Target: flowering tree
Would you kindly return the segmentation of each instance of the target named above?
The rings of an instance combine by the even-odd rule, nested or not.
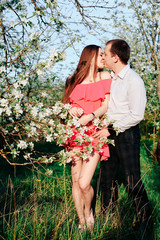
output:
[[[59,61],[64,59],[64,51],[68,44],[77,38],[72,39],[62,48],[60,44],[60,33],[64,31],[65,25],[60,19],[60,15],[56,1],[32,1],[26,5],[24,1],[10,0],[11,1],[2,0],[0,4],[0,25],[1,29],[0,38],[1,57],[0,64],[0,124],[1,122],[0,131],[1,146],[0,153],[1,157],[5,158],[10,164],[15,164],[15,160],[19,154],[21,150],[25,150],[25,159],[29,159],[30,155],[30,151],[34,151],[34,146],[33,141],[44,139],[49,142],[48,135],[43,127],[47,122],[51,127],[53,115],[48,106],[52,106],[62,93],[60,84],[53,83],[55,79],[55,75],[52,71],[53,66]],[[56,45],[60,50],[55,49]]]

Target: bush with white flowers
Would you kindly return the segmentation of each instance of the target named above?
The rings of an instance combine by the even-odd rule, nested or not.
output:
[[[0,57],[0,156],[11,164],[20,164],[18,158],[21,158],[23,152],[23,158],[28,164],[42,161],[47,162],[52,162],[55,157],[49,156],[36,156],[34,144],[39,141],[45,141],[49,142],[54,141],[55,137],[53,133],[55,133],[56,120],[53,116],[57,108],[56,106],[52,108],[57,100],[62,96],[62,83],[55,84],[56,75],[51,71],[54,65],[65,58],[64,50],[69,46],[70,42],[77,41],[75,36],[62,46],[61,41],[65,24],[62,20],[62,16],[58,10],[57,0],[38,1],[10,0],[7,1],[3,0],[0,3]]]

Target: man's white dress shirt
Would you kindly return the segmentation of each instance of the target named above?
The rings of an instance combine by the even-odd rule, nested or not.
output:
[[[117,76],[112,71],[111,76],[112,78],[111,91],[108,110],[107,113],[110,122],[111,121],[115,121],[113,125],[118,128],[120,132],[124,132],[127,129],[138,124],[144,117],[145,108],[146,104],[146,93],[144,83],[140,76],[135,72],[131,69],[129,65],[126,65]]]

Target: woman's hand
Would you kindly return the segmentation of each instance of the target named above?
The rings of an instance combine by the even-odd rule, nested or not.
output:
[[[87,114],[89,115],[84,115],[81,117],[80,117],[79,121],[81,125],[85,125],[89,122],[93,120],[93,118],[94,118],[92,114]]]
[[[110,134],[107,128],[103,128],[105,129],[102,129],[98,131],[93,134],[93,137],[100,139],[101,138],[110,136]]]
[[[83,109],[81,108],[73,107],[69,110],[69,114],[73,117],[81,117],[83,113]]]

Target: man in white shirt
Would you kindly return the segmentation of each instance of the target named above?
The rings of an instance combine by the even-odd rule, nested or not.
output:
[[[108,136],[115,141],[115,147],[111,145],[109,146],[110,152],[110,158],[106,161],[101,161],[101,177],[102,199],[102,205],[104,212],[109,205],[109,209],[114,206],[118,196],[115,182],[117,179],[117,172],[119,164],[121,165],[124,173],[124,177],[127,187],[128,194],[132,197],[136,210],[137,222],[144,222],[148,221],[150,214],[150,207],[147,195],[143,184],[141,180],[140,167],[140,139],[139,124],[142,119],[143,121],[146,102],[146,93],[143,81],[138,74],[131,69],[127,63],[130,56],[130,47],[124,40],[118,39],[108,41],[105,48],[105,59],[106,67],[112,70],[111,76],[112,78],[111,92],[109,106],[107,113],[109,120],[114,121],[113,126],[110,128],[101,130],[94,135],[98,137]],[[119,132],[117,137],[114,128],[118,128]]]

